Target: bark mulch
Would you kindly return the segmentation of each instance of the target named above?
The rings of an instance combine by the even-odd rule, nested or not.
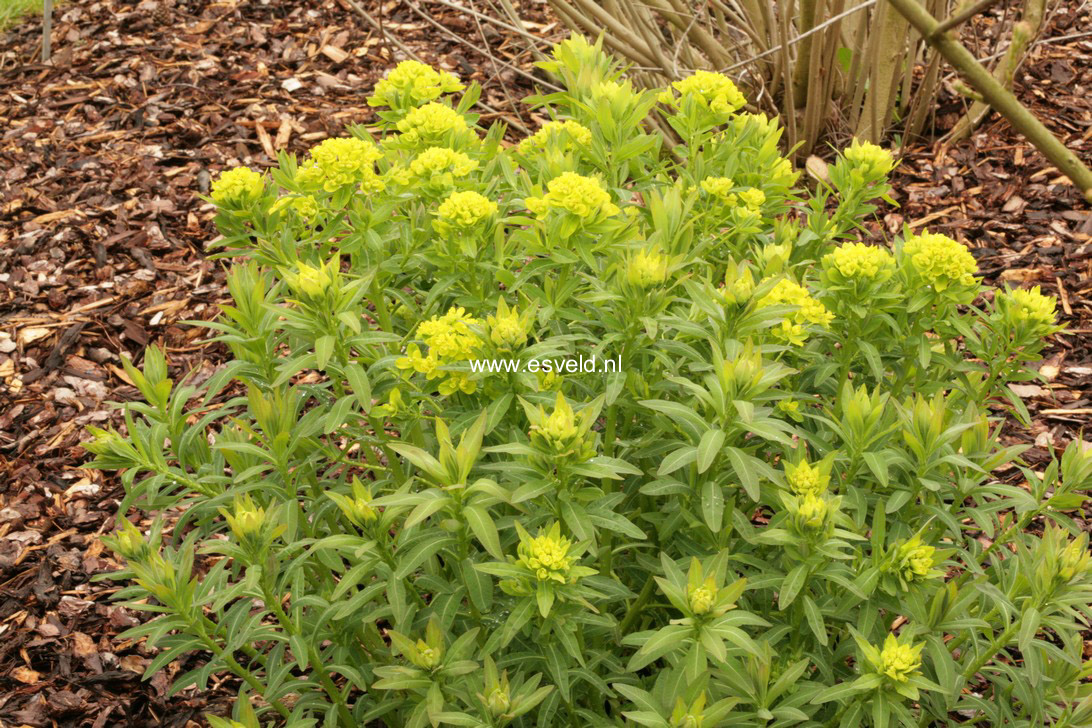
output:
[[[316,142],[372,115],[364,100],[374,81],[404,56],[345,0],[202,2],[195,0],[74,0],[56,11],[51,64],[37,62],[41,26],[31,19],[0,39],[0,726],[201,725],[203,712],[223,713],[236,689],[230,680],[168,698],[171,677],[200,663],[199,656],[176,661],[144,683],[139,679],[152,654],[143,643],[117,638],[137,617],[111,601],[114,584],[90,579],[118,567],[98,538],[112,530],[121,490],[116,479],[80,469],[85,426],[117,421],[107,402],[135,399],[136,391],[121,368],[121,352],[138,361],[146,344],[166,349],[174,376],[192,370],[207,378],[223,360],[223,352],[200,342],[204,331],[183,321],[213,318],[225,296],[222,267],[204,257],[204,244],[214,237],[211,208],[199,198],[219,170],[230,165],[271,166],[280,151],[300,153]],[[1036,445],[1027,458],[1042,463],[1047,447],[1073,438],[1092,416],[1092,359],[1086,334],[1092,331],[1092,218],[1076,191],[1001,119],[993,115],[970,140],[947,149],[934,144],[910,148],[894,179],[900,207],[886,211],[881,223],[892,233],[908,224],[950,234],[971,244],[989,279],[1040,285],[1061,298],[1069,331],[1056,337],[1041,371],[1048,381],[1021,389],[1036,420],[1031,430],[1009,423],[1007,437]],[[474,50],[488,44],[492,55],[530,72],[525,41],[434,4],[362,2],[363,7],[402,43],[429,60],[483,84],[487,104],[512,125],[535,123],[517,103],[528,89],[525,77]],[[1089,9],[1084,5],[1060,10],[1016,80],[1021,97],[1086,161],[1092,149],[1092,75]],[[556,39],[562,32],[537,1],[516,3],[536,35]],[[938,131],[954,124],[963,103],[953,94],[945,98],[936,118]]]

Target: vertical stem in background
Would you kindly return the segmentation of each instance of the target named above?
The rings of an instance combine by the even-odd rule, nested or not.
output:
[[[950,35],[939,31],[940,23],[915,0],[888,0],[952,66],[956,68],[972,87],[982,95],[985,101],[1000,113],[1051,162],[1074,183],[1088,202],[1092,202],[1092,171],[1070,150],[1009,91],[960,43]]]
[[[856,136],[874,143],[880,142],[889,119],[897,86],[896,80],[900,74],[902,64],[906,57],[904,48],[909,24],[900,14],[881,4],[877,9],[876,25],[873,30],[869,51],[870,82],[865,99],[863,112],[856,127]]]
[[[792,87],[793,95],[793,103],[796,108],[801,108],[807,103],[808,89],[811,78],[811,51],[813,43],[813,37],[809,35],[799,42]],[[797,27],[797,35],[809,32],[815,26],[815,20],[817,0],[800,0]]]
[[[44,0],[43,9],[42,42],[42,53],[41,57],[43,63],[48,62],[51,57],[51,40],[53,0]]]
[[[1010,44],[1004,56],[994,72],[994,76],[1008,91],[1013,88],[1015,74],[1032,40],[1038,35],[1045,10],[1045,0],[1026,0],[1022,19],[1014,24]],[[981,101],[976,101],[952,130],[950,137],[953,142],[969,137],[971,133],[985,118],[989,111],[989,105]]]

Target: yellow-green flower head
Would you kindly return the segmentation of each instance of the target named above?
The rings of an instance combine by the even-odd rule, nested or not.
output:
[[[689,707],[682,698],[677,698],[668,723],[669,728],[704,728],[704,709],[707,699],[706,693],[702,693]]]
[[[473,227],[495,214],[498,208],[497,204],[475,191],[459,191],[451,194],[438,207],[437,213],[439,220],[451,227],[465,229]]]
[[[671,87],[683,97],[691,96],[700,99],[710,110],[719,115],[728,116],[746,104],[746,99],[733,82],[725,75],[714,72],[699,70],[689,77],[672,83]],[[658,99],[663,103],[676,104],[674,93],[669,90],[661,93]]]
[[[235,167],[221,173],[212,184],[210,196],[217,205],[224,208],[240,208],[255,202],[263,196],[265,187],[262,175],[246,167]]]
[[[895,166],[891,153],[887,150],[874,144],[854,139],[850,147],[843,151],[843,157],[851,167],[851,173],[856,181],[863,183],[869,183],[886,177]]]
[[[791,419],[797,422],[803,422],[803,416],[800,412],[800,401],[785,399],[778,402],[777,408]]]
[[[335,502],[346,517],[358,527],[362,527],[378,518],[378,514],[375,508],[371,505],[373,497],[371,491],[355,476],[351,485],[352,495],[348,496],[331,491],[326,494]],[[397,388],[392,392],[398,392]],[[394,399],[393,393],[391,399]]]
[[[143,561],[150,557],[153,551],[150,545],[145,539],[142,533],[126,518],[120,518],[118,526],[118,530],[114,537],[114,546],[118,554],[128,561],[138,562]]]
[[[762,190],[755,188],[748,188],[739,191],[737,194],[739,199],[749,210],[758,211],[766,201],[766,196]]]
[[[700,184],[703,191],[722,200],[727,200],[734,187],[734,182],[731,178],[723,177],[714,177],[710,176],[702,180]]]
[[[538,372],[536,377],[538,386],[538,392],[544,392],[548,391],[559,392],[564,382],[563,376],[554,370],[547,372]]]
[[[735,116],[732,120],[731,127],[737,137],[748,127],[757,128],[761,137],[769,137],[775,134],[779,131],[779,124],[777,118],[770,119],[765,113],[749,113],[743,112]]]
[[[715,580],[713,576],[709,576],[699,585],[688,588],[688,602],[692,612],[696,615],[703,615],[710,612],[716,600],[718,592]]]
[[[221,513],[227,522],[233,534],[241,541],[247,540],[259,534],[264,526],[266,518],[266,512],[264,508],[257,507],[248,493],[241,497],[235,496],[233,511],[229,512],[225,509],[221,509]]]
[[[820,467],[809,464],[805,459],[796,464],[786,463],[785,467],[786,479],[792,491],[799,496],[809,495],[819,496],[826,492],[829,486],[830,475],[823,473]]]
[[[498,686],[493,688],[485,698],[486,705],[490,712],[494,716],[500,716],[508,712],[511,707],[511,699],[509,691],[506,687]]]
[[[888,280],[894,272],[894,257],[885,249],[860,243],[848,243],[838,247],[823,257],[822,262],[823,268],[833,280],[865,279],[881,282]]]
[[[924,281],[939,291],[955,286],[972,287],[977,284],[974,275],[979,269],[973,256],[965,246],[942,234],[926,232],[906,239],[903,246],[903,253],[915,273]]]
[[[543,425],[537,429],[537,433],[545,440],[552,443],[567,443],[579,436],[579,429],[576,425],[574,411],[564,398],[559,396],[554,410],[548,417]]]
[[[545,534],[541,529],[536,537],[522,539],[517,548],[518,558],[517,563],[530,570],[538,581],[555,581],[565,585],[569,580],[570,570],[577,557],[571,554],[574,543],[560,534],[560,525],[555,522]]]
[[[900,644],[893,634],[888,634],[880,654],[879,672],[892,680],[900,683],[905,682],[915,673],[922,663],[920,656],[923,645]]]
[[[922,581],[932,577],[933,573],[935,548],[922,542],[919,537],[915,536],[900,545],[896,552],[896,568],[902,580],[907,583]]]
[[[589,146],[592,141],[592,132],[586,127],[576,121],[569,120],[565,121],[548,121],[533,135],[522,140],[519,145],[519,151],[525,155],[535,149],[544,149],[552,144],[562,149],[569,149]]]
[[[373,164],[384,155],[372,142],[352,137],[327,139],[311,149],[309,159],[301,165],[297,173],[297,180],[306,185],[317,185],[329,193],[343,187],[361,184],[372,187],[379,182]]]
[[[803,529],[816,531],[822,529],[826,522],[830,511],[828,502],[822,497],[813,493],[806,493],[799,501],[796,515],[798,525]]]
[[[367,101],[369,106],[376,107],[385,106],[392,107],[415,106],[439,98],[442,94],[462,91],[465,87],[454,74],[444,71],[439,71],[423,63],[413,60],[407,60],[400,63],[387,76],[376,84],[373,95]]]
[[[322,298],[335,282],[337,270],[336,258],[323,266],[315,267],[300,261],[294,271],[284,271],[282,275],[292,290],[303,297],[314,299]]]
[[[1017,289],[998,294],[999,304],[1012,318],[1014,323],[1027,325],[1034,330],[1049,330],[1054,327],[1056,319],[1056,298],[1043,295],[1039,286],[1029,289]]]
[[[584,176],[571,172],[565,172],[547,183],[547,192],[542,198],[528,197],[525,201],[527,208],[542,218],[552,210],[558,210],[570,213],[584,220],[604,218],[618,214],[619,208],[612,202],[609,194],[597,178]]]
[[[750,299],[755,288],[755,282],[754,277],[749,267],[741,266],[731,259],[727,265],[725,275],[725,287],[719,289],[726,305],[743,305]]]
[[[396,365],[399,369],[416,371],[425,374],[428,381],[443,377],[438,387],[441,394],[449,396],[459,391],[469,394],[476,390],[476,383],[467,372],[445,371],[442,367],[474,358],[481,342],[479,337],[471,327],[480,326],[480,320],[468,316],[462,307],[452,307],[446,314],[432,318],[419,324],[417,334],[428,346],[428,356],[423,355],[415,343],[407,346],[407,355],[397,360]]]
[[[477,168],[478,162],[465,154],[445,147],[429,147],[416,156],[409,166],[409,177],[445,186],[451,186],[455,178],[461,178],[468,175]]]
[[[436,667],[440,664],[442,658],[443,650],[441,646],[430,646],[423,640],[419,639],[416,644],[417,652],[416,659],[412,661],[419,667],[426,669],[432,669]]]
[[[433,102],[413,109],[402,119],[396,125],[404,140],[413,144],[420,142],[433,143],[443,140],[449,133],[467,132],[468,127],[465,117],[454,109],[443,104]]]
[[[661,284],[667,279],[669,263],[667,256],[654,250],[640,250],[628,263],[626,271],[626,279],[632,285],[643,288],[651,287]]]
[[[511,351],[522,348],[527,342],[527,325],[529,321],[514,308],[510,310],[503,298],[499,301],[497,315],[487,315],[486,321],[490,332],[490,339],[500,350]]]
[[[301,220],[308,224],[314,221],[319,215],[319,209],[317,201],[312,195],[296,195],[296,196],[279,197],[270,209],[271,212],[293,211],[298,215]]]
[[[796,181],[799,175],[793,168],[790,160],[786,158],[779,158],[774,164],[768,175],[769,181],[774,184],[788,186],[792,186]]]
[[[810,324],[827,328],[833,319],[833,314],[820,302],[811,296],[807,288],[783,277],[759,302],[760,307],[775,305],[789,305],[797,307],[797,310],[787,315],[782,321],[781,325],[772,329],[774,335],[797,346],[802,345],[808,336],[804,325]]]
[[[1089,555],[1087,535],[1082,534],[1079,538],[1069,541],[1058,558],[1058,576],[1064,582],[1068,582],[1088,571],[1092,562]]]

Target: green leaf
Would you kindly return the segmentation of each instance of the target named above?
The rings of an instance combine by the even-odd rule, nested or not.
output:
[[[790,571],[782,582],[779,590],[778,601],[779,610],[784,610],[793,602],[805,584],[808,574],[808,568],[807,564],[799,564]]]
[[[717,533],[721,531],[724,509],[724,501],[723,490],[720,484],[708,479],[701,486],[701,512],[706,524],[712,532]]]
[[[723,444],[725,439],[725,433],[719,429],[711,429],[703,435],[697,447],[697,465],[699,473],[705,473],[713,463]]]

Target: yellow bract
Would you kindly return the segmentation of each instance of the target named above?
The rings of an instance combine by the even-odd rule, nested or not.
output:
[[[373,95],[367,101],[369,106],[397,106],[403,103],[415,106],[421,103],[434,100],[443,94],[463,90],[465,87],[454,74],[443,71],[439,71],[423,63],[413,60],[407,60],[400,63],[387,76],[376,84]]]
[[[496,213],[498,208],[497,204],[475,191],[462,191],[452,193],[442,202],[437,210],[438,218],[452,227],[465,228],[470,228]]]
[[[921,665],[920,654],[922,650],[922,645],[914,646],[907,644],[900,644],[893,634],[888,634],[880,654],[880,661],[879,672],[898,682],[906,682]]]
[[[443,104],[433,102],[412,110],[401,120],[397,122],[396,127],[402,134],[402,139],[410,143],[427,142],[436,142],[450,132],[464,132],[469,129],[465,118],[455,110]]]
[[[224,171],[212,184],[210,197],[221,207],[243,206],[258,200],[264,192],[264,181],[262,175],[246,167],[237,167]]]
[[[568,120],[566,121],[550,121],[545,123],[538,132],[520,142],[519,147],[520,152],[527,153],[535,149],[543,149],[553,142],[566,149],[578,146],[588,146],[592,140],[592,133],[588,128],[575,121]]]
[[[894,257],[884,248],[857,243],[848,243],[837,248],[823,257],[822,262],[824,269],[829,272],[833,270],[845,278],[863,278],[881,280],[889,279],[894,270]]]
[[[786,479],[792,491],[798,495],[813,495],[818,496],[826,492],[829,486],[830,476],[825,474],[816,466],[809,464],[805,459],[796,464],[786,463],[785,467]]]
[[[869,142],[864,142],[854,139],[850,147],[843,150],[843,156],[853,167],[855,172],[863,179],[870,180],[884,177],[894,168],[895,164],[890,151]]]
[[[400,369],[407,370],[411,369],[424,374],[429,381],[444,376],[438,387],[441,394],[447,396],[459,391],[470,394],[476,390],[476,382],[471,379],[468,372],[444,371],[439,367],[473,359],[480,344],[479,336],[470,328],[481,324],[479,320],[468,316],[462,307],[452,307],[445,315],[432,318],[419,324],[417,333],[428,347],[428,356],[422,355],[418,346],[412,343],[407,349],[407,356],[397,359],[396,366]]]
[[[629,261],[626,272],[626,278],[629,283],[635,286],[645,288],[661,284],[666,280],[668,274],[669,260],[667,256],[654,250],[641,250]]]
[[[555,523],[545,535],[540,529],[537,536],[522,541],[517,548],[518,556],[517,563],[530,570],[538,581],[555,581],[563,584],[568,582],[570,569],[576,558],[570,554],[574,542],[560,535],[560,524]]]
[[[570,213],[582,219],[603,218],[617,214],[620,210],[611,200],[610,194],[605,190],[598,179],[584,176],[571,172],[566,172],[551,180],[547,185],[547,192],[542,198],[528,197],[525,201],[526,207],[540,217],[547,215],[551,210],[558,210]]]
[[[297,173],[297,179],[301,184],[318,186],[328,192],[350,185],[361,184],[372,190],[382,189],[382,183],[374,169],[374,163],[383,157],[382,152],[371,142],[353,137],[327,139],[311,149],[309,160],[301,165]]]
[[[746,105],[746,99],[731,79],[721,73],[699,70],[689,77],[672,83],[672,88],[684,97],[690,96],[701,100],[712,111],[721,115],[728,115]],[[671,90],[661,92],[659,99],[662,103],[675,104],[677,100]]]
[[[1006,303],[1009,310],[1017,322],[1030,324],[1034,327],[1046,329],[1054,326],[1056,318],[1056,301],[1054,297],[1042,295],[1040,287],[1036,286],[1030,289],[1018,289],[999,294],[999,298]]]
[[[795,345],[802,345],[808,336],[804,325],[809,324],[827,327],[833,319],[833,314],[820,302],[812,297],[808,289],[788,279],[781,279],[759,302],[760,307],[775,305],[794,305],[798,309],[784,318],[780,326],[772,329],[774,335]]]
[[[965,246],[942,234],[924,233],[906,239],[903,246],[903,253],[919,277],[939,291],[943,291],[952,286],[972,287],[976,282],[973,274],[979,270],[974,258]]]

